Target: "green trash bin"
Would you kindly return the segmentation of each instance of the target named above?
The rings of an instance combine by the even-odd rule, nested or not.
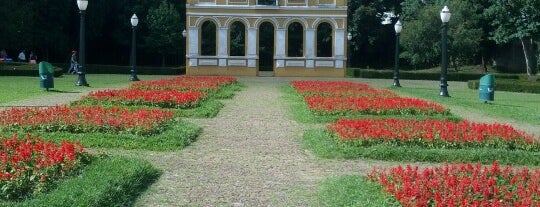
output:
[[[50,63],[43,61],[39,63],[39,69],[40,83],[40,87],[49,90],[49,88],[54,88],[54,84],[53,77],[54,71],[53,67]]]
[[[490,74],[489,74],[482,77],[481,78],[479,84],[479,99],[485,102],[490,101],[494,101],[494,76]]]

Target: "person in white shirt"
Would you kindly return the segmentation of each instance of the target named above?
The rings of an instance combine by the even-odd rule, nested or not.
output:
[[[18,60],[21,62],[26,62],[26,59],[25,50],[23,50],[19,53],[18,58]]]

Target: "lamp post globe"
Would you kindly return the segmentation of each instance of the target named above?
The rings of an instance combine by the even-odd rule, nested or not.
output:
[[[89,85],[86,80],[85,75],[86,64],[85,63],[85,15],[88,4],[88,0],[77,0],[77,5],[80,11],[80,31],[79,52],[79,64],[78,75],[78,79],[76,83],[77,86],[89,86]]]
[[[395,49],[395,61],[393,79],[393,86],[396,87],[401,87],[399,80],[399,36],[402,30],[402,24],[400,20],[398,20],[394,26],[395,32],[396,32]]]
[[[130,20],[131,21],[132,29],[132,36],[131,53],[130,57],[131,67],[131,72],[130,81],[139,81],[139,78],[137,77],[136,62],[136,28],[138,24],[139,21],[137,16],[135,15],[137,14],[133,14]]]
[[[447,46],[447,33],[448,27],[447,23],[449,22],[451,15],[450,11],[447,6],[444,6],[440,13],[440,17],[443,24],[441,36],[441,72],[440,91],[439,96],[444,97],[450,97],[447,87],[448,87],[447,80],[448,61]]]

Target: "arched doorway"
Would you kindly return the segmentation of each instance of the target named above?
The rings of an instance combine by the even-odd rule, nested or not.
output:
[[[258,33],[259,35],[258,49],[259,59],[259,71],[273,71],[274,65],[274,50],[275,52],[274,45],[274,27],[272,23],[268,22],[263,22],[259,27]]]

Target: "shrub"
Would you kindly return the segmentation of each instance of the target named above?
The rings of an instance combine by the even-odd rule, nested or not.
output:
[[[521,80],[514,80],[496,79],[494,86],[496,91],[522,92],[527,93],[540,93],[540,83],[539,81],[533,82]],[[468,82],[468,88],[471,89],[478,89],[479,87],[479,80],[471,80],[469,81]]]

